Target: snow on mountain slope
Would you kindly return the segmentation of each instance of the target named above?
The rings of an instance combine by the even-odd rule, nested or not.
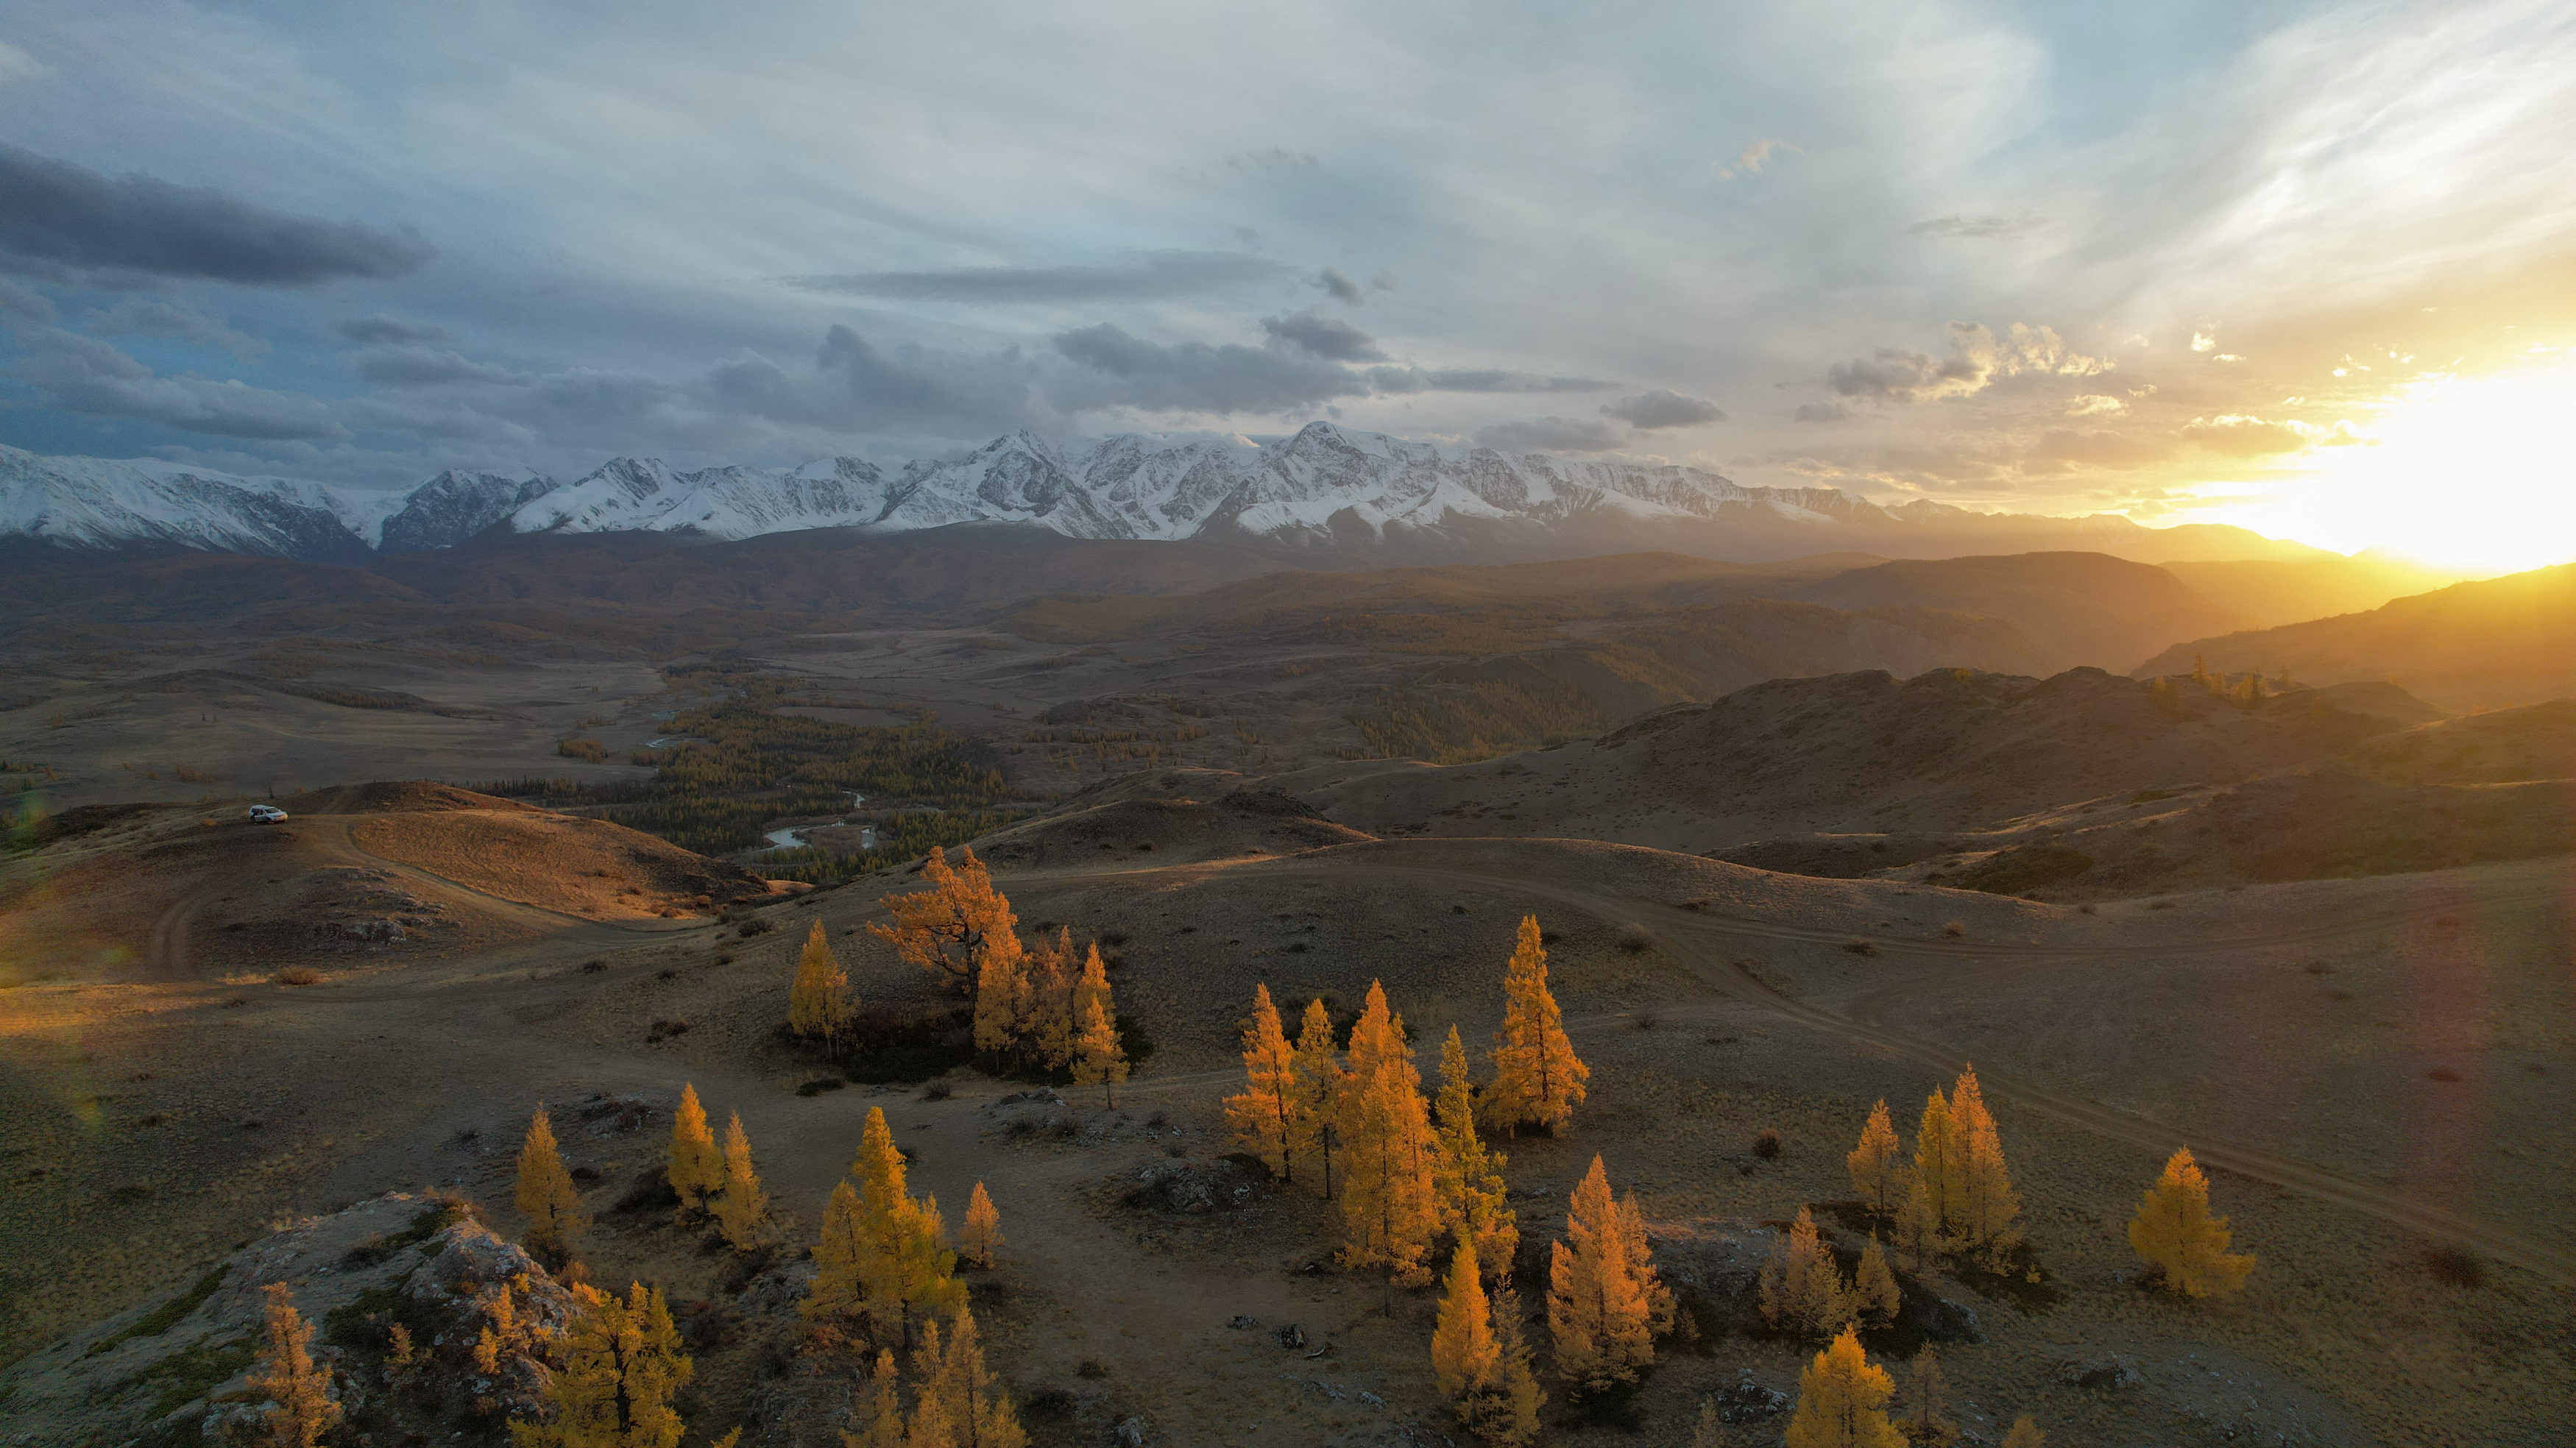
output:
[[[1470,552],[1502,539],[1504,550],[1680,548],[1723,556],[1772,557],[1839,549],[1942,555],[2082,546],[2160,561],[2168,557],[2261,557],[2308,551],[2230,528],[2150,530],[2118,516],[2072,519],[1980,514],[1922,499],[1888,509],[1830,488],[1750,488],[1696,467],[1450,447],[1316,423],[1287,438],[1169,440],[1135,433],[1063,443],[1016,431],[955,458],[913,460],[890,472],[860,458],[827,458],[791,468],[726,466],[684,472],[659,459],[617,458],[565,485],[530,473],[443,472],[407,492],[369,493],[277,478],[246,478],[156,461],[47,458],[0,447],[0,533],[91,546],[144,542],[335,561],[453,546],[495,527],[521,533],[682,532],[725,541],[829,526],[892,534],[964,523],[1022,524],[1085,540],[1261,539],[1346,547],[1399,537]]]

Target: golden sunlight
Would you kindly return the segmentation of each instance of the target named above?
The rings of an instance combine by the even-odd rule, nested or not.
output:
[[[2226,521],[2348,553],[2371,547],[2414,562],[2486,576],[2576,560],[2576,467],[2567,428],[2576,414],[2576,361],[2554,356],[2548,363],[2481,377],[2428,376],[2406,384],[2379,422],[2359,428],[2361,444],[2317,447],[2301,456],[2270,497],[2231,505],[2215,515]]]

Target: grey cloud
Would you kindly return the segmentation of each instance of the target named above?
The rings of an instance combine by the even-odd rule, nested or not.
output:
[[[1553,416],[1493,425],[1474,434],[1478,444],[1508,453],[1539,452],[1597,452],[1614,450],[1622,445],[1624,435],[1608,424],[1591,419],[1571,419]]]
[[[1069,411],[1123,404],[1149,409],[1218,412],[1276,412],[1370,393],[1369,375],[1326,362],[1270,349],[1188,342],[1167,346],[1136,337],[1109,323],[1062,333],[1055,340],[1059,353],[1085,370],[1080,378],[1061,390],[1057,401]]]
[[[1394,396],[1431,391],[1471,393],[1582,393],[1609,390],[1612,384],[1601,380],[1516,373],[1493,369],[1429,369],[1398,367],[1375,367],[1367,375],[1374,390]]]
[[[351,341],[366,344],[393,343],[413,343],[446,340],[449,334],[444,328],[383,313],[370,316],[344,319],[332,328],[337,334]]]
[[[1332,267],[1325,267],[1319,271],[1312,280],[1312,284],[1323,290],[1335,300],[1348,305],[1359,305],[1362,300],[1362,291],[1359,285]]]
[[[85,415],[128,418],[207,435],[260,440],[341,439],[349,436],[326,404],[314,398],[250,387],[237,381],[163,377],[106,342],[48,327],[27,335],[13,374],[42,390],[50,406]]]
[[[1830,424],[1846,421],[1853,415],[1850,408],[1838,402],[1800,404],[1793,413],[1793,420],[1800,423],[1819,424]]]
[[[266,342],[231,328],[225,318],[185,302],[156,297],[127,296],[103,311],[91,311],[86,320],[91,329],[104,335],[140,335],[206,342],[245,359],[262,355],[270,349]]]
[[[516,385],[531,381],[526,376],[495,365],[475,362],[452,351],[412,346],[391,346],[371,349],[357,357],[354,368],[361,378],[382,386],[415,387],[472,384]]]
[[[1825,380],[1838,394],[1878,403],[1906,403],[1973,395],[1997,379],[2031,373],[2085,377],[2109,370],[2110,363],[2072,351],[2051,327],[2013,323],[2002,338],[1980,323],[1950,323],[1951,354],[1937,359],[1921,352],[1880,347],[1871,358],[1829,365]]]
[[[988,354],[946,352],[910,344],[882,348],[843,325],[828,329],[809,372],[793,371],[757,354],[747,354],[714,370],[695,390],[704,403],[715,408],[745,411],[776,421],[805,424],[842,432],[909,430],[967,436],[1040,422],[1031,400],[1037,368],[1015,348]]]
[[[49,324],[57,320],[58,314],[50,300],[31,288],[0,278],[0,319],[29,324]]]
[[[1348,323],[1310,310],[1283,317],[1262,319],[1261,325],[1275,347],[1284,347],[1327,360],[1343,362],[1379,362],[1387,359],[1371,335]]]
[[[1960,214],[1927,218],[1909,225],[1905,230],[1912,234],[1971,240],[2008,239],[2048,229],[2052,224],[2047,218],[2036,213],[2024,212],[2013,215],[1989,214]]]
[[[1604,405],[1600,410],[1604,416],[1623,420],[1639,430],[1652,430],[1705,424],[1726,421],[1726,414],[1711,402],[1678,394],[1668,389],[1657,389]]]
[[[182,186],[138,174],[116,177],[0,144],[0,250],[42,271],[57,268],[222,281],[250,285],[301,287],[344,278],[393,278],[415,271],[438,253],[416,235],[277,212],[209,188]]]
[[[786,285],[808,291],[892,299],[998,304],[1031,304],[1144,301],[1214,292],[1275,280],[1289,272],[1283,263],[1240,254],[1213,252],[1160,252],[1144,254],[1115,265],[1070,265],[1046,267],[990,267],[805,276],[780,279]]]

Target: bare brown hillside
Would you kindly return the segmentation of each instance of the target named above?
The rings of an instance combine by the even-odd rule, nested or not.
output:
[[[2392,680],[2420,696],[2454,710],[2517,705],[2576,694],[2576,564],[2566,564],[2400,599],[2370,612],[2177,643],[2135,669],[2140,676],[2187,672],[2197,655],[2214,671],[2273,673],[2285,667],[2301,682],[2324,684],[2360,680]]]

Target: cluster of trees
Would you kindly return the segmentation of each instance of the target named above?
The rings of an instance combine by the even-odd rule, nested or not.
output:
[[[809,1321],[864,1329],[873,1338],[892,1337],[908,1347],[915,1315],[955,1311],[965,1303],[965,1289],[956,1276],[956,1254],[948,1245],[944,1220],[935,1196],[910,1194],[904,1162],[880,1108],[870,1109],[850,1175],[834,1187],[813,1255],[818,1270],[799,1311]]]
[[[1792,1227],[1766,1263],[1759,1282],[1759,1307],[1766,1321],[1778,1328],[1829,1339],[1848,1325],[1884,1327],[1893,1323],[1901,1305],[1900,1289],[1874,1234],[1851,1274],[1846,1278],[1832,1250],[1823,1243],[1808,1208],[1802,1206]]]
[[[1910,1163],[1904,1157],[1885,1102],[1877,1102],[1847,1163],[1856,1193],[1873,1214],[1893,1225],[1895,1240],[1918,1271],[1935,1255],[1946,1252],[1971,1254],[1996,1266],[2020,1243],[2013,1225],[2020,1210],[1993,1118],[1984,1103],[1972,1065],[1960,1074],[1948,1098],[1936,1087],[1925,1102]]]
[[[879,901],[894,923],[866,927],[894,947],[899,958],[920,967],[973,1002],[973,1045],[997,1064],[1016,1071],[1068,1072],[1076,1085],[1101,1085],[1108,1104],[1130,1072],[1104,960],[1095,941],[1076,959],[1069,928],[1060,928],[1055,940],[1024,943],[1010,901],[992,884],[987,867],[967,848],[952,868],[943,850],[933,849],[923,864],[921,889],[888,895]],[[791,999],[791,1027],[800,1034],[829,1036],[829,999],[846,999],[847,984],[818,925],[809,939]],[[815,1002],[800,1018],[799,1002]]]
[[[945,1335],[936,1321],[926,1324],[913,1359],[915,1382],[912,1407],[906,1412],[894,1351],[880,1348],[863,1405],[852,1416],[860,1431],[842,1434],[846,1448],[1025,1448],[1027,1441],[1006,1388],[986,1367],[974,1317],[961,1302]]]
[[[1951,1442],[1957,1427],[1945,1412],[1946,1388],[1929,1347],[1918,1356],[1908,1391],[1913,1417],[1891,1421],[1889,1406],[1895,1395],[1894,1381],[1884,1369],[1870,1363],[1853,1327],[1845,1326],[1800,1374],[1800,1395],[1784,1438],[1789,1448],[1909,1448],[1909,1444]],[[2045,1436],[2029,1414],[2022,1414],[2006,1434],[2001,1448],[2043,1448]],[[1704,1405],[1693,1448],[1715,1448],[1724,1441],[1713,1406]]]
[[[754,1166],[750,1142],[737,1111],[731,1116],[721,1150],[716,1144],[693,1085],[684,1083],[682,1097],[674,1115],[667,1170],[668,1179],[680,1202],[678,1214],[682,1222],[713,1220],[727,1244],[739,1251],[748,1251],[770,1240],[769,1203]]]

